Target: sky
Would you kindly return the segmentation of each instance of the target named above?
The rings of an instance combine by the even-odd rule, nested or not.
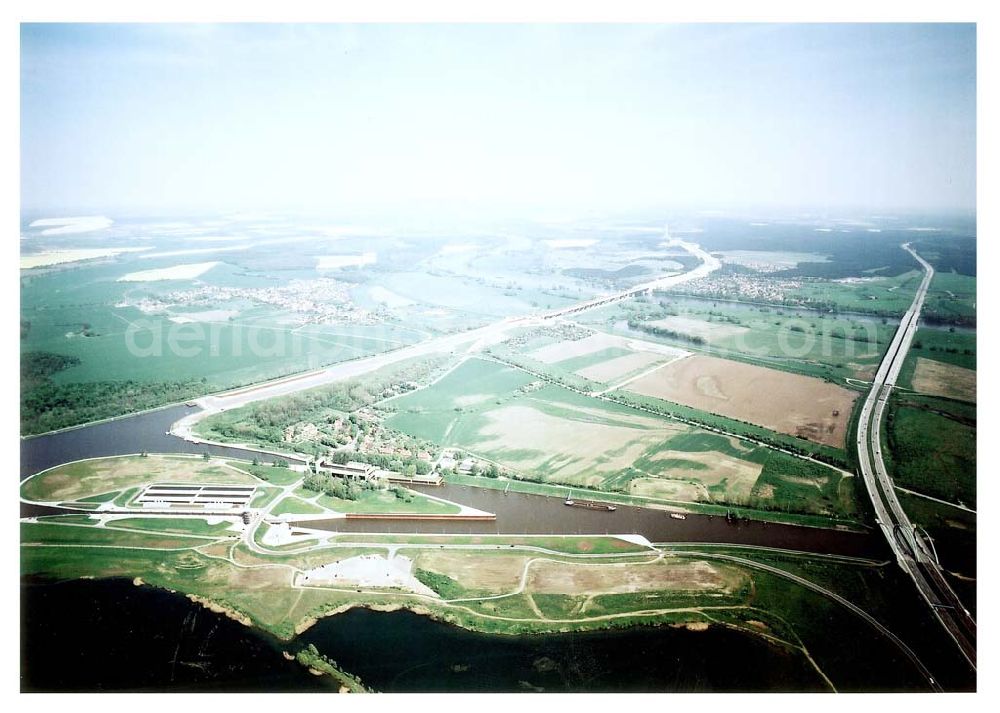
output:
[[[28,25],[21,27],[21,210],[37,212],[144,210],[160,214],[197,210],[299,210],[331,213],[472,210],[502,217],[673,209],[798,207],[899,211],[974,210],[976,166],[976,34],[971,25]]]

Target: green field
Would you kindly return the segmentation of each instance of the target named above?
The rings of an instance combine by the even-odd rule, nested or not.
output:
[[[397,513],[430,514],[454,514],[460,512],[460,507],[454,504],[439,502],[415,492],[403,489],[404,498],[397,497],[391,489],[387,491],[363,490],[357,500],[342,499],[327,495],[322,495],[313,501],[326,508],[345,513],[372,514]]]
[[[977,280],[975,276],[964,275],[953,272],[936,271],[931,283],[922,314],[925,320],[959,324],[976,325]]]
[[[29,500],[48,502],[81,500],[92,501],[98,496],[103,503],[111,491],[130,489],[153,483],[198,483],[228,485],[257,485],[254,478],[225,466],[225,461],[179,456],[151,455],[147,457],[137,456],[113,457],[81,461],[60,466],[32,476],[21,484],[21,496]],[[115,504],[122,505],[136,493],[116,497]]]
[[[322,514],[326,512],[324,508],[305,501],[295,497],[290,496],[282,499],[270,509],[270,514],[275,515],[293,514],[310,515]]]
[[[852,281],[835,282],[821,279],[804,280],[802,286],[789,292],[786,298],[800,301],[813,308],[827,311],[858,312],[892,316],[900,316],[909,308],[922,278],[922,272],[916,269],[895,276],[871,276]]]
[[[447,446],[456,446],[540,481],[646,496],[664,501],[718,503],[841,516],[854,514],[853,489],[841,487],[842,475],[828,468],[730,438],[642,413],[629,407],[587,397],[556,386],[535,382],[529,374],[495,363],[473,358],[430,387],[399,398],[390,403],[394,412],[385,421],[389,427]]]
[[[976,508],[976,428],[928,410],[893,404],[887,421],[888,441],[892,474],[895,481],[900,486],[944,500]]]
[[[302,479],[303,474],[285,467],[279,467],[267,465],[257,465],[242,463],[235,463],[236,466],[273,485],[282,486],[292,485]]]
[[[952,331],[947,328],[934,328],[921,326],[916,332],[907,359],[908,363],[917,357],[935,360],[969,369],[976,369],[976,346],[977,342],[975,332],[960,330]]]
[[[232,537],[238,533],[231,528],[232,523],[228,521],[218,522],[210,524],[203,518],[167,517],[151,518],[130,517],[112,520],[107,525],[110,529],[118,529],[157,532],[161,533],[184,534],[214,537]]]

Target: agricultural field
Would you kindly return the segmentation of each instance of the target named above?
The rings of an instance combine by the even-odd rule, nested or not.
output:
[[[595,488],[679,502],[717,502],[842,515],[853,513],[853,496],[839,473],[821,465],[804,462],[773,450],[642,413],[635,409],[582,395],[536,380],[518,369],[479,359],[470,359],[430,387],[393,399],[385,421],[388,427],[447,446],[453,446],[498,463],[526,477],[547,482]]]
[[[663,295],[654,300],[643,299],[592,310],[577,317],[579,324],[620,336],[640,339],[646,343],[669,345],[681,350],[719,356],[835,381],[870,378],[891,338],[895,327],[894,320],[860,315],[840,315],[770,306]]]
[[[676,361],[629,384],[628,391],[682,404],[838,448],[844,445],[850,415],[857,393],[821,380],[713,357],[699,355]]]

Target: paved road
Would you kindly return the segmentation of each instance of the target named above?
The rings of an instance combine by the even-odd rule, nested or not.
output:
[[[902,245],[923,267],[925,274],[910,308],[903,317],[872,382],[872,387],[862,407],[857,437],[857,444],[860,469],[875,510],[877,521],[900,565],[911,577],[921,595],[974,669],[976,665],[976,622],[961,603],[944,577],[932,549],[917,532],[899,502],[891,479],[886,470],[881,449],[880,428],[887,403],[918,326],[919,315],[935,270],[907,244]]]

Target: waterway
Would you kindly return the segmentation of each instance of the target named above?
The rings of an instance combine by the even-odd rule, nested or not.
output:
[[[190,601],[182,595],[148,587],[135,587],[130,580],[74,580],[63,582],[21,582],[21,691],[324,691],[337,689],[332,679],[315,677],[296,662],[283,658],[280,642]]]
[[[200,409],[198,408],[179,405],[95,424],[24,439],[21,442],[21,463],[20,476],[22,480],[30,475],[66,462],[89,458],[140,453],[206,453],[237,458],[252,459],[259,453],[239,448],[206,445],[189,442],[168,434],[171,425],[181,418]]]
[[[652,542],[720,542],[780,548],[861,557],[884,557],[887,551],[880,540],[868,533],[823,529],[754,521],[728,522],[724,516],[688,514],[685,520],[671,519],[666,511],[622,505],[613,512],[567,507],[561,498],[488,489],[450,484],[441,487],[427,486],[414,489],[496,514],[496,521],[335,520],[309,521],[309,527],[341,532],[453,534],[640,534]]]
[[[560,498],[492,490],[451,484],[443,487],[416,488],[447,499],[497,514],[495,522],[333,520],[313,522],[309,526],[343,532],[498,534],[640,534],[654,542],[717,542],[765,546],[815,552],[881,558],[886,554],[881,539],[870,534],[758,522],[727,523],[725,517],[689,514],[686,520],[672,520],[665,511],[621,505],[613,513],[566,507]],[[181,405],[103,423],[21,440],[21,478],[62,463],[80,459],[141,452],[162,453],[210,453],[223,456],[251,459],[258,454],[239,448],[198,445],[167,434],[172,423],[195,409]],[[46,514],[33,507],[22,505],[22,517]]]

